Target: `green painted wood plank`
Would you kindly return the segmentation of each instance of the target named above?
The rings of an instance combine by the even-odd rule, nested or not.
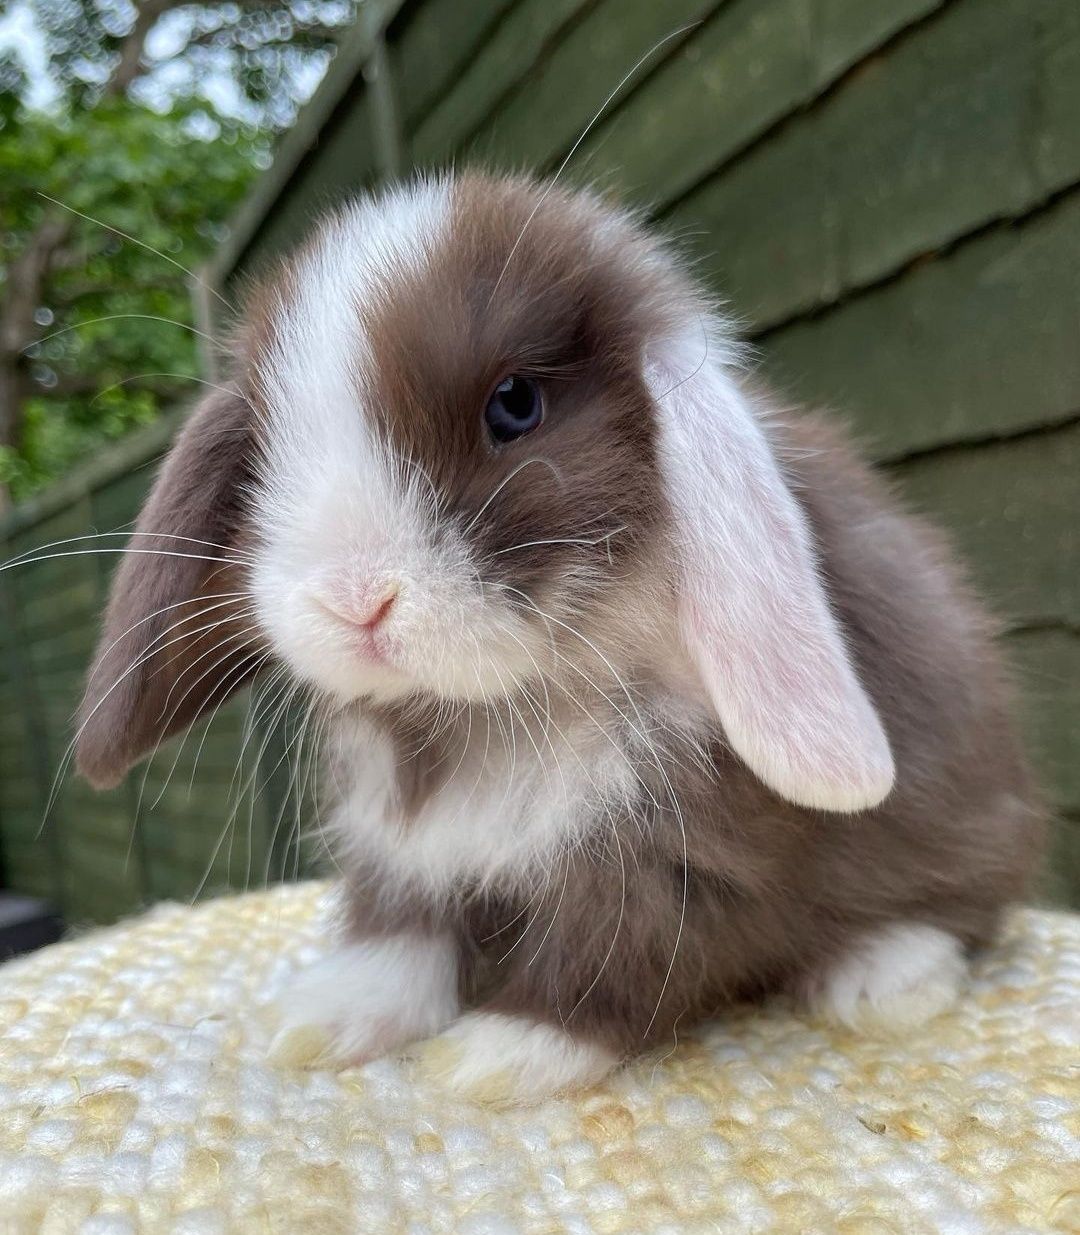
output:
[[[58,594],[81,583],[92,583],[95,578],[97,558],[101,556],[115,556],[111,554],[86,554],[77,546],[67,549],[62,548],[54,551],[57,555],[48,560],[35,560],[30,562],[14,564],[5,572],[14,592],[20,597],[20,603],[28,603],[32,598],[43,595]],[[76,524],[76,528],[83,528],[84,524]]]
[[[1058,817],[1051,821],[1048,851],[1046,859],[1046,869],[1040,885],[1040,902],[1080,910],[1080,820]]]
[[[816,0],[813,33],[816,63],[822,81],[831,78],[838,69],[846,69],[858,57],[872,51],[888,38],[912,22],[936,11],[949,0],[894,0],[884,4],[868,3],[864,0]]]
[[[862,0],[729,0],[605,123],[596,126],[581,148],[578,164],[585,175],[616,186],[663,209],[797,107],[804,106],[860,58],[908,24],[941,7],[942,0],[899,0],[888,5],[867,4]],[[678,227],[697,227],[708,212],[696,203],[677,219]]]
[[[96,641],[95,624],[83,623],[46,638],[28,641],[24,650],[28,660],[44,685],[45,680],[52,678],[54,687],[60,677],[81,682],[88,660]]]
[[[42,879],[48,881],[51,899],[62,906],[65,843],[60,820],[47,814],[45,809],[52,782],[51,767],[56,754],[51,720],[26,650],[26,626],[21,609],[24,591],[22,582],[10,572],[0,577],[0,661],[4,666],[5,678],[18,696],[12,711],[22,723],[22,732],[14,734],[6,745],[14,745],[17,753],[11,762],[31,775],[36,792],[32,814],[36,819],[34,837],[40,837],[43,860]]]
[[[5,836],[17,829],[19,819],[38,809],[38,795],[36,782],[33,777],[33,769],[28,766],[18,767],[14,761],[4,764],[4,773],[0,787],[0,818],[3,818],[3,831]],[[37,830],[36,823],[33,830]]]
[[[600,0],[571,30],[567,36],[525,80],[494,116],[479,129],[469,146],[472,155],[495,167],[546,170],[570,147],[626,73],[657,43],[711,12],[716,0],[669,0],[664,4],[626,4],[624,0]],[[678,38],[656,51],[658,60],[678,47]]]
[[[305,161],[303,179],[287,185],[233,271],[226,294],[231,300],[243,300],[245,279],[271,268],[276,260],[293,249],[310,231],[320,217],[346,198],[359,192],[372,183],[376,175],[375,152],[370,104],[361,78],[357,83],[333,126],[320,135],[317,146]]]
[[[922,265],[903,278],[820,317],[798,323],[763,340],[765,371],[800,399],[842,409],[869,438],[880,458],[967,437],[980,437],[1060,421],[1080,407],[1080,194],[1076,191],[1021,227],[997,228],[941,259]]]
[[[128,532],[136,518],[156,473],[159,460],[155,457],[103,485],[92,494],[94,523],[95,529],[105,533]],[[109,535],[101,541],[103,545],[117,544],[121,545],[125,542],[121,536]]]
[[[104,840],[98,835],[86,836],[74,832],[68,839],[69,859],[65,869],[65,893],[63,907],[65,919],[72,924],[83,921],[108,922],[138,909],[142,903],[134,862],[128,859],[127,843],[117,844]]]
[[[356,22],[341,35],[329,67],[317,91],[300,112],[292,128],[280,139],[272,165],[260,178],[231,221],[230,232],[202,273],[205,284],[219,289],[230,282],[239,268],[251,266],[246,255],[251,243],[290,188],[305,178],[310,150],[352,106],[375,44],[403,7],[402,0],[366,0],[358,9]],[[212,325],[216,316],[211,297],[197,287],[195,297],[199,320]]]
[[[971,568],[977,584],[1007,619],[1019,624],[1051,620],[1080,625],[1080,423],[1056,430],[970,449],[952,450],[910,461],[893,469],[908,500],[948,529]]]
[[[74,627],[87,624],[97,624],[98,590],[94,580],[79,575],[68,579],[63,587],[36,589],[28,594],[22,602],[22,612],[35,640],[48,639],[62,634]]]
[[[452,4],[447,0],[429,0],[406,10],[387,32],[387,50],[395,80],[398,105],[406,134],[412,134],[424,116],[451,84],[463,73],[497,27],[500,20],[513,6],[515,0],[469,0],[468,4]]]
[[[1080,814],[1080,762],[1077,758],[1080,738],[1080,640],[1075,628],[1038,630],[1013,634],[1005,642],[1017,675],[1028,746],[1033,763],[1044,783],[1051,806],[1056,810]]]
[[[91,843],[96,839],[104,845],[122,849],[126,852],[131,842],[133,821],[126,796],[120,788],[99,792],[73,778],[62,796],[60,806],[66,811],[65,834],[70,841],[79,838],[86,843]]]
[[[1080,180],[1080,142],[1071,161],[1060,146],[1053,162],[1034,157],[1039,142],[1077,128],[1077,117],[1038,108],[1038,97],[1052,51],[1038,36],[1047,10],[1059,10],[1062,29],[1074,0],[1047,0],[1037,7],[1020,0],[965,0],[952,5],[883,58],[868,63],[821,106],[799,117],[721,176],[679,204],[669,219],[672,227],[688,233],[690,253],[702,259],[702,271],[722,288],[740,314],[759,328],[829,302],[993,220],[1021,215],[1065,186]]]
[[[56,888],[49,867],[49,857],[42,852],[42,843],[24,843],[14,839],[9,845],[5,831],[5,845],[4,849],[5,869],[10,888],[16,892],[39,897],[51,902],[55,901]]]
[[[1038,22],[1038,37],[1042,68],[1042,73],[1036,106],[1038,114],[1034,155],[1039,174],[1046,183],[1058,183],[1075,174],[1074,170],[1080,162],[1080,24],[1080,5],[1073,3],[1047,3],[1043,0],[1031,7]]]
[[[21,505],[8,513],[12,522],[12,529],[8,538],[13,553],[28,555],[51,543],[82,534],[85,530],[78,502],[82,495],[82,487],[75,491],[66,493],[66,499],[61,505],[53,507],[44,506],[32,524],[22,526],[15,516],[32,507],[30,502]],[[67,546],[59,545],[56,551],[61,551]],[[78,559],[67,559],[72,563]]]
[[[166,413],[158,420],[99,452],[40,494],[24,502],[0,518],[0,538],[29,537],[37,544],[55,538],[39,534],[44,522],[58,512],[68,511],[89,492],[159,456],[165,445],[170,441],[185,413],[183,408]],[[17,544],[17,547],[32,547],[32,544]]]
[[[451,85],[447,93],[418,126],[411,140],[411,158],[418,166],[442,166],[453,160],[461,145],[492,113],[500,98],[531,72],[549,54],[549,43],[567,22],[585,9],[592,0],[520,0],[497,26],[492,36],[472,57],[464,71]]]

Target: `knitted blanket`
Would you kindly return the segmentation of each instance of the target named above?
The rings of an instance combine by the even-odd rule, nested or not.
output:
[[[960,1007],[903,1040],[865,1040],[780,1008],[737,1011],[623,1070],[595,1092],[529,1109],[499,1112],[454,1101],[415,1082],[406,1063],[382,1061],[342,1073],[274,1071],[263,1058],[270,1031],[262,1006],[290,969],[323,951],[330,896],[325,885],[312,884],[189,907],[161,906],[143,918],[57,946],[0,969],[0,1231],[5,1235],[130,1235],[141,1231],[179,1235],[359,1235],[531,1235],[779,1233],[786,1235],[978,1235],[983,1232],[1080,1232],[1080,917],[1032,911],[1014,914],[1002,946],[978,964]]]

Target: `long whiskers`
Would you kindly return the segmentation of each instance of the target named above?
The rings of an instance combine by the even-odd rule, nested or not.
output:
[[[188,373],[164,371],[151,371],[133,375],[103,387],[90,401],[90,407],[94,406],[106,395],[129,384],[149,378],[164,377],[190,381],[241,399],[251,408],[250,400],[237,389],[224,386]]]
[[[216,289],[174,258],[132,235],[102,220],[78,210],[40,190],[38,195],[64,211],[102,228],[138,246],[176,268],[189,277],[196,285],[201,287],[212,295],[231,313],[235,312],[235,307]]]
[[[98,711],[112,694],[129,675],[162,649],[156,645],[173,627],[168,627],[152,641],[140,656],[136,658],[97,700],[68,744],[58,766],[51,785],[37,833],[40,836],[52,811],[61,784],[69,766],[80,737]],[[192,618],[197,618],[200,614],[194,614]]]
[[[679,919],[671,957],[654,1010],[643,1036],[647,1037],[655,1021],[672,974],[684,930],[689,887],[689,869],[685,820],[682,808],[663,762],[647,732],[647,727],[632,693],[609,659],[595,644],[579,631],[550,614],[546,614],[527,594],[507,585],[498,585],[505,591],[523,599],[546,621],[556,625],[585,644],[607,669],[635,715],[636,723],[604,693],[590,677],[570,660],[560,657],[566,665],[580,676],[612,706],[638,739],[651,758],[651,762],[659,777],[676,819],[680,834],[683,859],[683,877]],[[573,701],[572,693],[563,691]]]
[[[489,556],[496,557],[528,548],[552,545],[565,545],[587,547],[594,547],[601,544],[609,543],[612,538],[627,529],[626,524],[610,531],[595,539],[581,538],[550,538],[527,541],[493,551]]]
[[[527,217],[509,253],[486,304],[490,306],[529,227],[578,149],[624,87],[653,55],[669,42],[695,28],[701,22],[694,22],[669,33],[653,45],[631,68],[608,95],[574,142]]]
[[[153,321],[173,326],[186,331],[217,347],[217,341],[207,333],[187,323],[160,315],[136,313],[121,313],[100,316],[75,323],[52,332],[29,344],[21,350],[28,351],[44,343],[80,328],[115,320],[140,320]]]
[[[129,531],[115,531],[95,533],[66,538],[40,545],[16,555],[0,564],[0,570],[16,566],[33,564],[37,559],[34,555],[65,545],[114,537],[150,537],[156,539],[178,541],[222,550],[244,561],[249,561],[251,557],[235,547],[188,536],[159,532]]]
[[[530,465],[536,464],[547,467],[555,477],[558,482],[562,485],[562,478],[558,470],[552,462],[537,456],[533,456],[521,462],[500,482],[473,516],[463,530],[462,535],[467,536],[501,491],[522,471]]]
[[[87,549],[41,555],[24,561],[22,560],[0,566],[0,572],[13,566],[35,564],[42,561],[78,556],[88,556],[118,554],[153,555],[204,561],[227,565],[248,565],[246,561],[240,558],[226,558],[166,550],[133,548],[129,547]]]

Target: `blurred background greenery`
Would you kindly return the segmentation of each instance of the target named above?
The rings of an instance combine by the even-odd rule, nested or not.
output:
[[[338,31],[353,19],[354,0],[251,0],[193,5],[174,0],[29,0],[8,8],[0,26],[0,459],[0,500],[20,500],[63,473],[101,443],[153,419],[201,373],[189,283],[181,267],[193,269],[207,260],[226,233],[228,221],[259,170],[268,166],[275,135],[287,127],[326,69]]]
[[[688,253],[744,326],[763,376],[786,395],[839,409],[911,502],[948,528],[998,614],[1024,691],[1023,721],[1054,819],[1045,897],[1080,906],[1080,8],[1076,0],[431,0],[246,0],[217,4],[148,0],[24,0],[0,17],[0,467],[10,509],[0,520],[0,560],[70,537],[128,528],[192,386],[216,377],[209,339],[226,325],[180,267],[197,270],[228,300],[240,300],[249,276],[299,240],[326,205],[415,169],[472,161],[551,173],[575,150],[565,173],[642,206]],[[258,689],[161,751],[117,790],[96,795],[64,772],[71,723],[113,558],[106,554],[42,559],[0,574],[0,859],[8,886],[53,899],[69,920],[109,920],[146,902],[294,876],[317,865],[320,835],[299,722]]]

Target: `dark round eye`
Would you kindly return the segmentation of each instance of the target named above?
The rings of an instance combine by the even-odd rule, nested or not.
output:
[[[510,376],[496,387],[489,400],[485,410],[485,420],[493,439],[498,443],[510,442],[535,429],[543,420],[543,404],[540,390],[536,382],[526,377]]]

